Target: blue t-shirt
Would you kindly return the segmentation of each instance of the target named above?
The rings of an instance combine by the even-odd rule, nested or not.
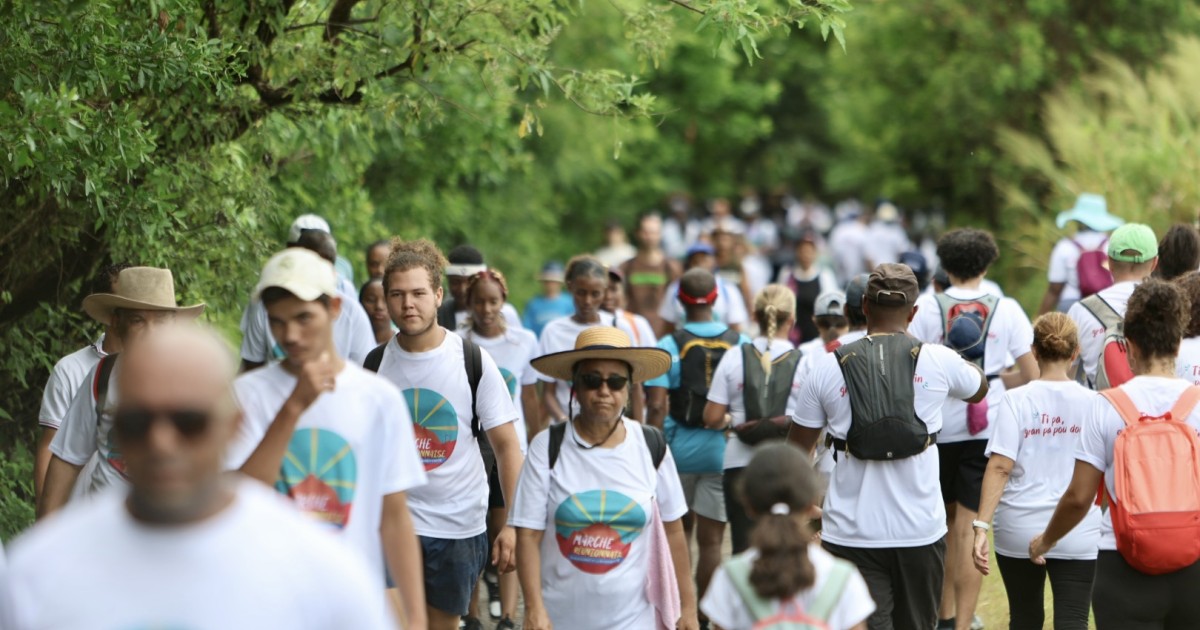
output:
[[[573,299],[565,293],[561,293],[555,298],[548,298],[540,295],[533,298],[526,305],[522,322],[525,328],[531,331],[540,338],[541,333],[545,325],[551,321],[561,317],[573,315],[575,311]]]
[[[723,431],[703,428],[687,427],[677,423],[668,415],[664,423],[665,434],[679,473],[684,474],[719,473],[723,471],[726,439]],[[646,382],[645,387],[661,387],[671,390],[681,386],[679,349],[672,335],[668,335],[659,340],[658,347],[670,353],[673,360],[669,372]],[[683,326],[686,331],[699,336],[712,337],[720,335],[728,329],[727,325],[717,322],[689,322]],[[739,338],[739,345],[751,342],[750,338],[743,334]]]

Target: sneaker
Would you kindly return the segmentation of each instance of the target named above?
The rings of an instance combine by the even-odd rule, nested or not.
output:
[[[492,581],[485,575],[484,582],[487,588],[488,600],[488,612],[493,620],[499,620],[501,616],[501,605],[498,581]]]
[[[495,630],[516,630],[516,626],[512,619],[508,617],[505,617],[496,625]]]
[[[984,630],[985,626],[983,621],[978,615],[974,615],[971,626],[971,630]]]
[[[461,622],[460,629],[465,630],[483,630],[483,624],[479,619],[472,617],[462,617]]]

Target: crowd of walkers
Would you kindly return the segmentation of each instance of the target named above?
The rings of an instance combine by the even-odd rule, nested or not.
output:
[[[813,201],[712,200],[698,213],[683,196],[637,219],[631,244],[621,224],[608,225],[601,249],[541,268],[541,293],[518,310],[510,301],[507,277],[470,244],[443,251],[429,240],[380,240],[365,250],[366,281],[358,285],[325,220],[310,214],[295,220],[283,249],[265,261],[241,319],[240,353],[197,321],[206,305],[178,305],[171,270],[119,263],[101,270],[82,308],[104,328],[98,340],[59,361],[44,391],[36,462],[37,524],[10,545],[0,577],[0,628],[380,628],[576,630],[698,628],[969,629],[983,626],[974,609],[994,561],[1007,592],[1011,629],[1043,628],[1049,578],[1055,628],[1168,629],[1200,628],[1200,234],[1181,224],[1162,235],[1109,214],[1103,196],[1086,194],[1057,218],[1068,233],[1050,255],[1047,291],[1035,321],[987,275],[1002,254],[990,232],[955,228],[934,239],[935,222],[904,215],[894,204],[843,202],[832,210]]]

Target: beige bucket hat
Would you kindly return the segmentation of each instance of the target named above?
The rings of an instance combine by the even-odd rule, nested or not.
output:
[[[131,267],[121,271],[114,282],[113,293],[102,293],[89,295],[83,301],[83,308],[90,317],[106,325],[111,325],[113,312],[118,308],[136,310],[171,311],[190,319],[198,317],[204,310],[206,305],[200,304],[182,307],[177,305],[174,286],[173,275],[169,269],[146,267]]]

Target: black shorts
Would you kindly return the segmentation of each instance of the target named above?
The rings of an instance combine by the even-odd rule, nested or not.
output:
[[[985,454],[988,439],[948,443],[938,443],[940,466],[940,481],[943,500],[945,504],[958,503],[972,511],[978,512],[983,477],[989,459]]]

